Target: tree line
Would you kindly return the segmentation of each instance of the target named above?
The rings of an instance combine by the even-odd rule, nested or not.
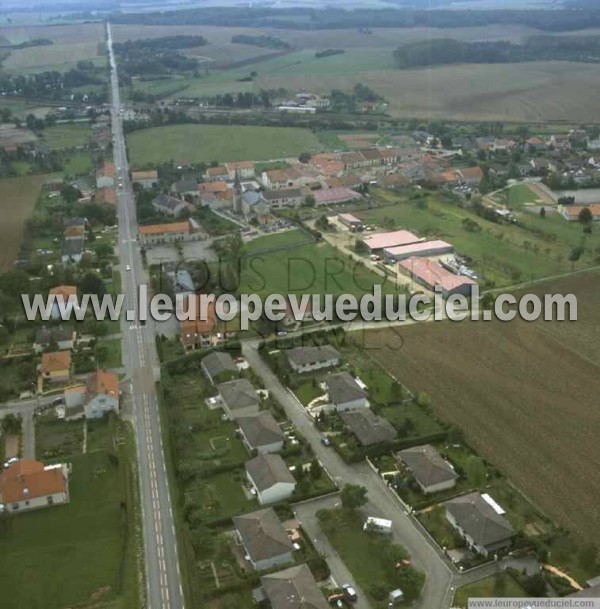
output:
[[[267,35],[255,35],[239,34],[232,37],[231,42],[234,43],[256,46],[263,48],[269,48],[287,50],[293,48],[290,44],[276,37]]]

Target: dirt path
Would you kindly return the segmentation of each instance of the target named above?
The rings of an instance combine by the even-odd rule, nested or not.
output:
[[[582,586],[575,580],[571,577],[556,567],[552,565],[547,564],[543,564],[543,569],[548,571],[555,575],[559,576],[568,580],[571,586],[577,590],[583,590]]]

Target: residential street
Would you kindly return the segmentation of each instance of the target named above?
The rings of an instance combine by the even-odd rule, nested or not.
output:
[[[302,405],[289,390],[284,387],[260,356],[256,349],[258,341],[244,343],[242,347],[243,355],[254,370],[262,379],[266,387],[285,409],[288,416],[303,436],[310,442],[315,453],[338,485],[349,483],[359,484],[367,488],[369,501],[363,510],[370,515],[393,520],[394,539],[405,546],[410,553],[415,566],[428,574],[421,599],[415,606],[424,609],[441,609],[450,607],[452,597],[453,573],[432,543],[416,527],[387,489],[377,474],[365,463],[354,465],[347,465],[332,448],[323,446],[320,441],[320,435]]]

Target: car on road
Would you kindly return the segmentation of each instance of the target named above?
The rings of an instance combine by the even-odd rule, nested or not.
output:
[[[346,583],[341,586],[343,592],[345,596],[348,601],[355,602],[357,599],[357,595],[355,590],[350,584]]]
[[[324,436],[322,437],[321,438],[321,444],[325,446],[330,446],[331,444],[331,442],[329,438],[325,436]]]
[[[3,464],[4,468],[7,468],[12,464],[18,461],[20,459],[17,457],[11,457]]]
[[[279,337],[283,337],[287,335],[287,332],[285,331],[279,331],[275,334]]]
[[[131,271],[131,267],[130,265],[126,265],[126,271]]]

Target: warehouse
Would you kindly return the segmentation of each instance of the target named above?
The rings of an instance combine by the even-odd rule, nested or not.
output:
[[[362,230],[363,226],[362,221],[358,218],[351,214],[345,213],[340,213],[337,217],[338,221],[342,224],[347,227],[352,231],[358,231]]]
[[[477,285],[475,281],[465,276],[460,275],[456,275],[448,271],[437,262],[429,259],[416,257],[412,257],[398,263],[398,269],[428,289],[433,290],[436,285],[440,285],[442,289],[442,295],[445,297],[455,294],[462,294],[470,297],[473,286]]]
[[[453,252],[453,246],[445,241],[439,240],[433,240],[431,241],[426,241],[390,248],[385,248],[384,253],[385,259],[390,262],[397,262],[413,256],[422,257],[436,256]]]
[[[398,230],[392,232],[378,233],[365,237],[363,241],[371,253],[377,253],[389,248],[408,245],[419,242],[421,239],[409,231],[405,230]]]

